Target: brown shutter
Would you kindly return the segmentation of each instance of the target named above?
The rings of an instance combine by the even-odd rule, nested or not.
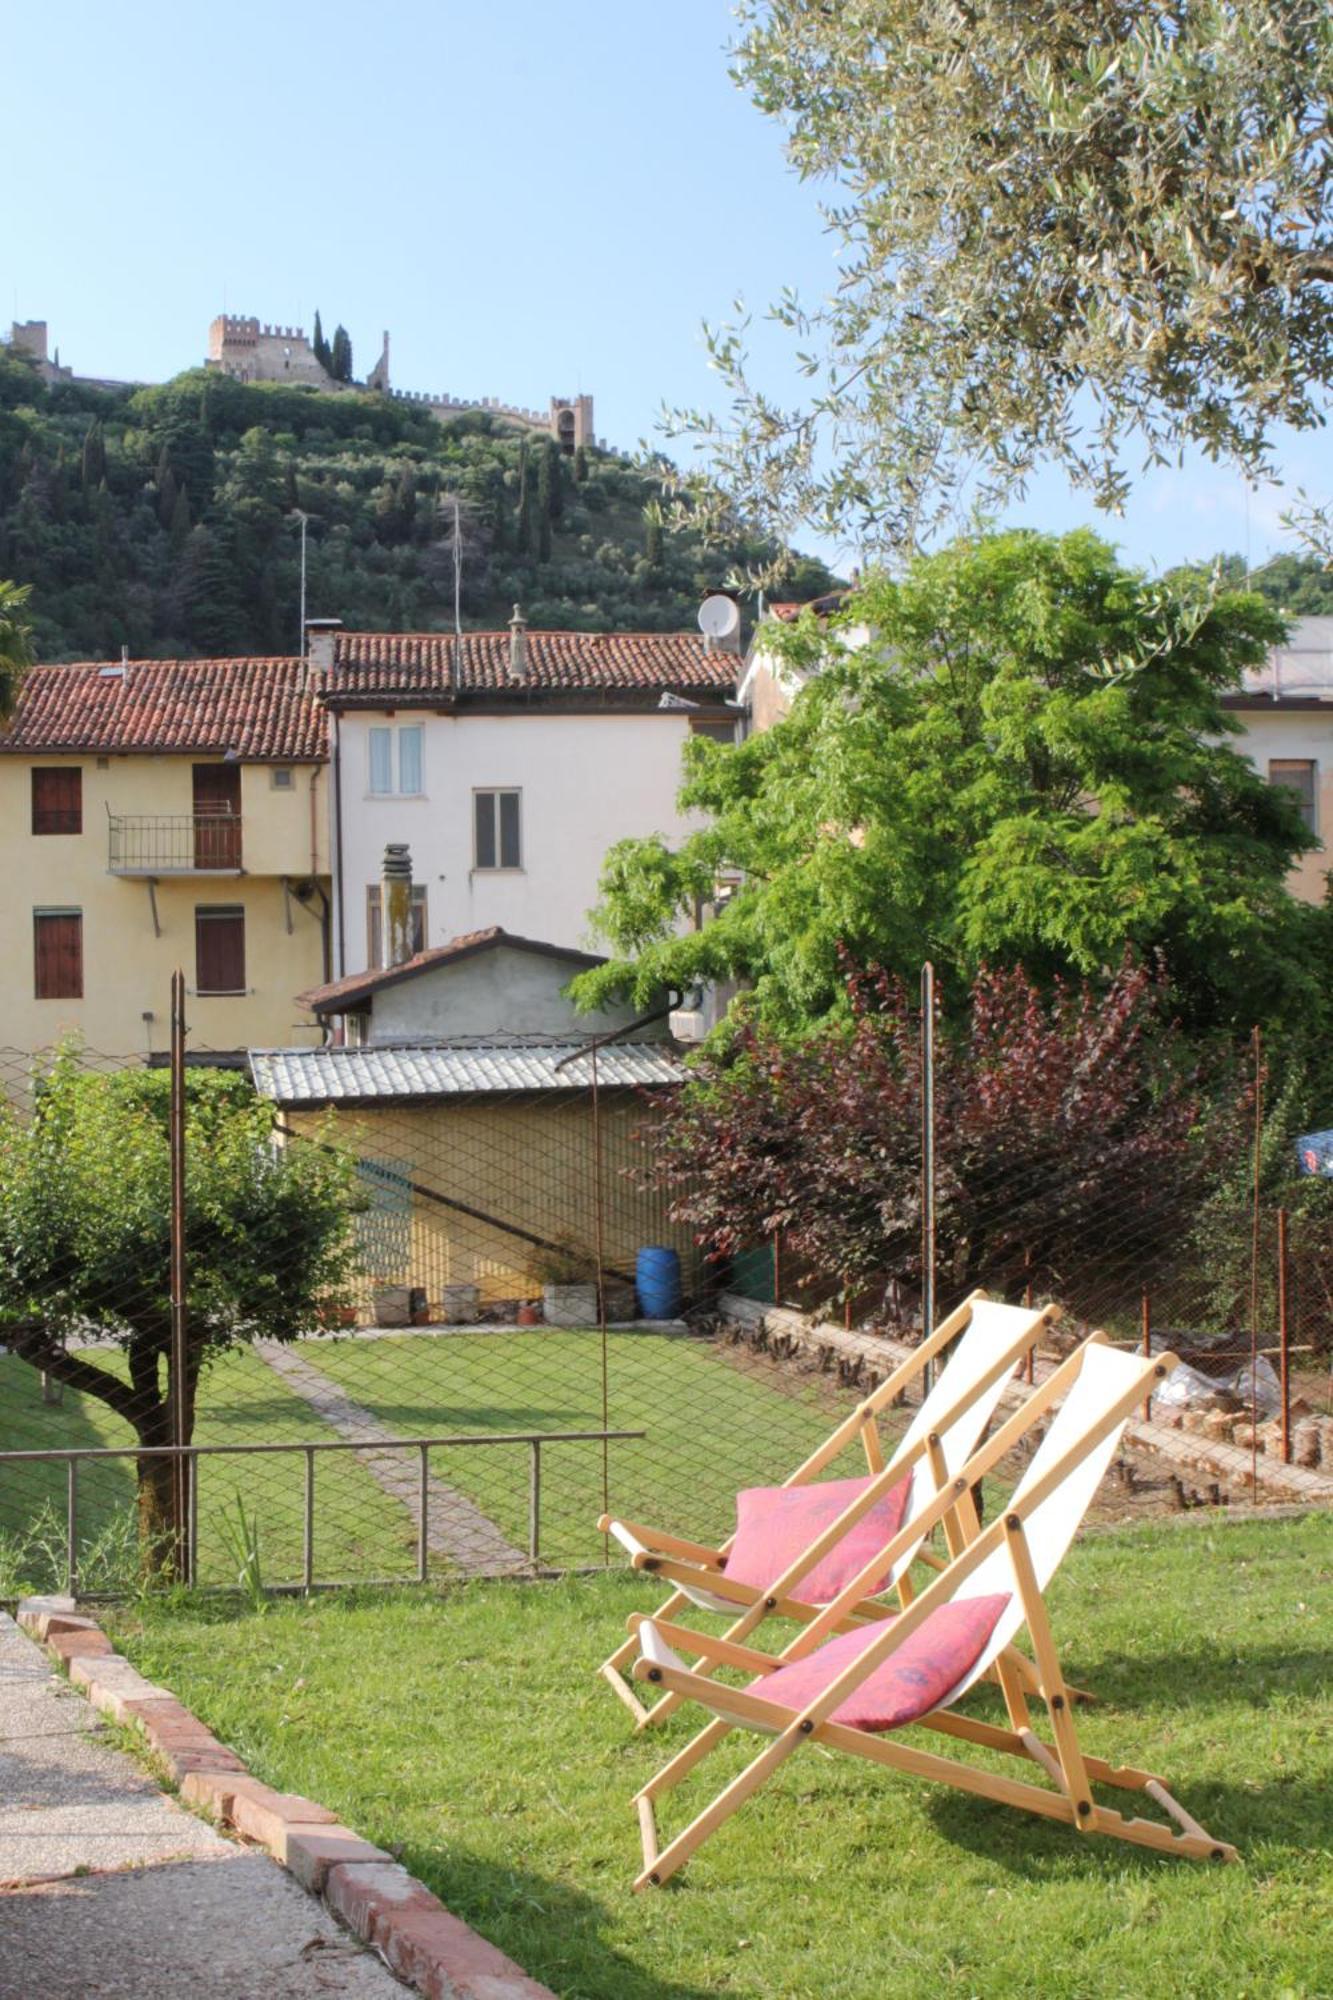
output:
[[[39,999],[78,999],[83,997],[83,978],[81,912],[76,911],[34,912],[35,997]]]
[[[241,777],[239,765],[233,764],[192,766],[195,868],[203,870],[240,868],[241,864]]]
[[[196,989],[201,994],[242,993],[245,989],[245,948],[244,911],[241,906],[218,906],[196,907]]]
[[[34,835],[61,834],[78,834],[82,832],[81,767],[34,767],[31,772],[32,788],[32,831]]]

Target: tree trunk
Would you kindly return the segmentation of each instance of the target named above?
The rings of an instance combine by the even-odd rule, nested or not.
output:
[[[160,1580],[174,1572],[176,1549],[173,1460],[167,1455],[140,1456],[136,1462],[140,1568],[145,1581]],[[151,1447],[171,1443],[171,1422],[168,1404],[160,1403],[135,1418],[139,1444]]]

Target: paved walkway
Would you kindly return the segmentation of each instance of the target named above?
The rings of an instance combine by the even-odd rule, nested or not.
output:
[[[404,1989],[375,1956],[353,1939],[271,1859],[227,1840],[166,1796],[128,1757],[108,1746],[98,1716],[50,1667],[42,1650],[0,1612],[0,1993],[7,2000],[176,2000],[194,1992],[218,2000],[403,2000]]]
[[[446,1558],[467,1575],[492,1575],[530,1567],[527,1553],[508,1542],[497,1525],[465,1496],[432,1474],[428,1482],[428,1546],[431,1553]],[[386,1443],[396,1435],[368,1409],[355,1402],[331,1379],[288,1345],[272,1342],[258,1342],[255,1351],[304,1400],[321,1420],[348,1441],[372,1445]],[[415,1525],[420,1504],[418,1455],[401,1450],[357,1453],[357,1458],[381,1489],[407,1507]]]

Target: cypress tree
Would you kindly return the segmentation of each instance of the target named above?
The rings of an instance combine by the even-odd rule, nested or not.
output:
[[[335,330],[331,349],[330,372],[335,380],[349,384],[353,379],[353,359],[350,338],[345,328],[340,323]]]
[[[539,562],[547,563],[551,560],[552,548],[552,528],[549,512],[539,508],[537,526],[537,549]]]
[[[573,473],[575,482],[581,484],[587,479],[589,468],[586,446],[579,444],[574,455]]]
[[[179,487],[173,470],[168,462],[164,470],[159,467],[158,490],[158,518],[163,528],[169,528],[174,521]]]
[[[81,474],[83,488],[86,494],[99,486],[106,477],[106,456],[103,425],[100,419],[94,419],[90,424],[85,436],[82,453]]]
[[[327,372],[331,372],[331,354],[328,342],[323,332],[320,313],[317,308],[315,315],[312,348],[316,359]]]
[[[660,507],[654,500],[644,507],[645,531],[645,556],[651,570],[658,571],[662,563],[664,541],[662,512]]]
[[[172,549],[177,552],[182,546],[190,533],[191,521],[187,488],[182,484],[177,490],[170,520],[169,538]]]
[[[516,512],[515,548],[522,553],[530,552],[532,545],[532,530],[529,477],[529,449],[528,442],[525,437],[520,443],[518,457],[518,494]]]

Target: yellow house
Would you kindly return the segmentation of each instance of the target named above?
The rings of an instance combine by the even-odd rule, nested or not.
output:
[[[325,722],[312,669],[297,657],[37,666],[27,676],[11,723],[0,735],[0,846],[9,879],[0,908],[0,951],[7,996],[0,1042],[27,1052],[46,1047],[72,1031],[97,1053],[114,1057],[159,1054],[168,1046],[170,974],[185,970],[191,1053],[242,1052],[247,1046],[318,1041],[320,1032],[291,996],[328,977],[330,882],[325,795]]]

